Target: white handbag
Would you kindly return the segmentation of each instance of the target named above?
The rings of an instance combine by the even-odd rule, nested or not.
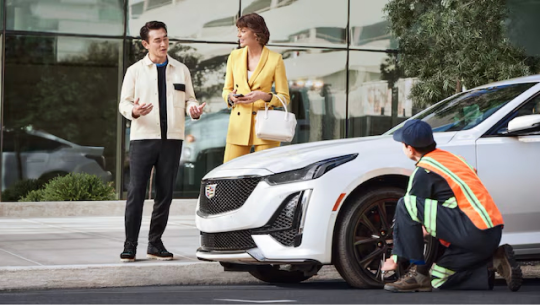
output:
[[[256,136],[261,139],[284,142],[291,142],[294,137],[296,125],[297,125],[295,114],[287,111],[287,106],[283,100],[278,94],[274,94],[281,102],[285,111],[275,110],[269,110],[267,103],[265,106],[265,110],[258,110],[256,117],[256,122],[255,126]]]

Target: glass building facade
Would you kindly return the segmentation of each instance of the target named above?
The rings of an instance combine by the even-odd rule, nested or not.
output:
[[[412,101],[407,98],[414,79],[399,78],[396,67],[398,50],[396,42],[389,34],[383,11],[386,0],[16,0],[0,0],[1,31],[0,50],[2,55],[0,81],[2,135],[1,140],[1,173],[0,180],[2,191],[23,179],[47,178],[72,172],[83,172],[98,175],[105,181],[113,181],[119,198],[123,200],[129,180],[129,122],[118,114],[119,95],[125,70],[145,55],[138,37],[140,28],[146,21],[159,20],[167,24],[171,44],[168,54],[189,66],[198,101],[207,103],[206,112],[199,122],[186,122],[186,136],[175,194],[175,198],[195,198],[198,194],[200,179],[209,171],[222,163],[229,112],[221,97],[227,57],[231,51],[238,47],[235,22],[239,15],[255,12],[265,17],[271,35],[268,48],[282,54],[285,62],[291,97],[290,110],[296,114],[298,125],[293,143],[300,143],[380,134],[415,113]],[[540,22],[535,13],[540,11],[540,1],[524,0],[510,0],[510,38],[533,55],[540,55],[540,44],[535,32]]]

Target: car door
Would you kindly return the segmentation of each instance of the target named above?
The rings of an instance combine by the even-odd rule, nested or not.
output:
[[[478,174],[494,199],[503,215],[505,225],[502,243],[508,243],[514,246],[517,254],[527,254],[540,253],[540,202],[538,176],[540,172],[540,132],[513,136],[505,135],[510,120],[520,116],[535,114],[540,114],[540,93],[523,104],[507,116],[485,135],[477,140],[477,164]]]
[[[23,171],[25,174],[25,178],[30,179],[35,179],[39,178],[45,174],[56,171],[60,166],[63,161],[59,156],[56,158],[51,158],[55,151],[64,146],[64,145],[58,142],[31,134],[23,133],[20,136],[21,157],[23,164]]]

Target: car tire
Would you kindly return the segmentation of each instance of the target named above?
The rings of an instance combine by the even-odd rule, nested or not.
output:
[[[299,283],[308,279],[312,277],[311,275],[305,276],[303,271],[292,271],[280,270],[278,266],[268,265],[257,265],[252,267],[249,272],[251,275],[260,280],[267,283],[280,284],[290,284]]]
[[[359,195],[343,207],[336,222],[334,238],[333,257],[333,263],[341,276],[350,286],[358,288],[382,288],[385,283],[392,282],[398,279],[406,270],[399,270],[390,278],[382,279],[380,268],[383,257],[390,258],[393,244],[392,229],[393,218],[397,202],[405,193],[403,189],[392,187],[381,187]],[[439,245],[433,237],[426,238],[425,256],[427,263],[432,262]]]

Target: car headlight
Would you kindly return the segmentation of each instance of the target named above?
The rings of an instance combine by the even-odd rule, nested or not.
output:
[[[332,169],[343,164],[353,160],[359,155],[357,154],[351,154],[327,159],[314,163],[303,168],[271,175],[266,177],[265,181],[272,185],[305,181],[319,178],[320,177]]]

